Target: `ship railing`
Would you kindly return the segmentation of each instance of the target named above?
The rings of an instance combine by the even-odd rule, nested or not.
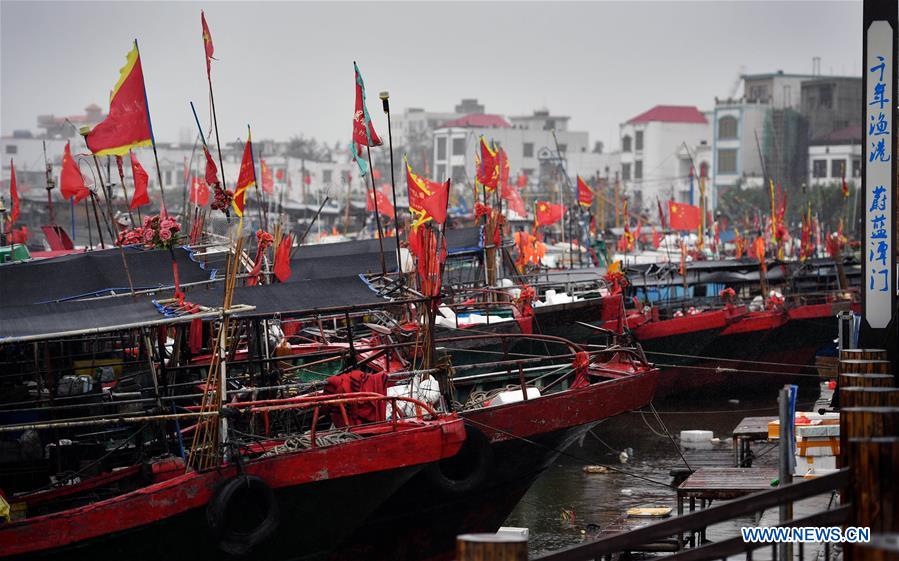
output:
[[[679,545],[683,543],[683,535],[702,536],[708,527],[743,517],[753,516],[767,509],[784,505],[802,499],[844,491],[850,484],[850,472],[846,468],[837,472],[721,503],[704,509],[625,532],[612,535],[539,556],[535,561],[582,561],[598,559],[608,559],[615,554],[642,550],[646,545],[677,537]],[[767,542],[745,542],[740,535],[727,539],[681,550],[671,555],[656,558],[665,561],[699,561],[724,560],[737,556],[751,560],[755,550],[765,547],[773,547],[772,559],[778,560],[778,544]],[[783,523],[784,527],[840,526],[851,520],[853,506],[847,502],[837,507]],[[798,560],[804,561],[806,552],[800,542],[798,546]],[[825,559],[830,559],[830,543],[825,543]]]

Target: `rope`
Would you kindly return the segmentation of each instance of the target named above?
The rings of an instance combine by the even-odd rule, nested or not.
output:
[[[282,454],[289,453],[310,448],[312,442],[310,433],[308,432],[298,436],[290,437],[281,444],[274,447],[262,455],[261,458],[267,458]],[[361,439],[361,436],[348,431],[340,431],[334,433],[318,434],[315,439],[316,447],[320,447],[333,446],[352,441]]]
[[[781,366],[794,367],[801,366],[794,363],[790,363],[772,362],[741,359],[734,359],[719,357],[671,353],[644,350],[645,354],[654,355],[659,355],[686,358],[690,358],[715,361],[733,362],[737,362],[763,365],[774,366]]]
[[[481,426],[488,429],[522,441],[532,445],[547,449],[575,460],[585,465],[598,465],[615,472],[643,480],[656,485],[662,486],[669,489],[676,488],[671,484],[659,481],[625,470],[611,466],[602,464],[597,464],[574,454],[525,438],[475,420],[469,417],[465,417],[466,422],[470,422]]]
[[[703,370],[711,370],[720,373],[735,373],[758,374],[786,376],[812,377],[819,378],[819,374],[808,374],[797,372],[784,372],[742,369],[723,367],[707,367],[688,365],[683,365],[659,363],[652,363],[656,366],[666,368],[677,368]]]

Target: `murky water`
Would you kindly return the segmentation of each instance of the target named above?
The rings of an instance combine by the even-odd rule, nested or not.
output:
[[[639,506],[670,506],[676,514],[676,493],[670,488],[653,482],[670,483],[669,469],[685,466],[671,441],[660,432],[659,425],[648,414],[630,413],[605,421],[586,437],[581,447],[574,444],[560,460],[537,481],[507,520],[505,525],[530,528],[529,548],[531,556],[582,542],[598,527],[605,528],[623,516],[627,508]],[[712,430],[721,443],[713,450],[701,454],[713,455],[724,462],[732,458],[731,432],[745,416],[777,416],[776,394],[731,402],[726,397],[707,401],[668,401],[657,407],[668,430],[676,437],[681,430],[698,429]],[[777,466],[777,450],[772,444],[760,443],[752,448],[759,457],[753,466]],[[708,539],[735,536],[741,525],[755,524],[754,519],[719,524],[709,530]],[[628,471],[631,475],[619,473],[587,474],[583,470],[584,464],[605,464]],[[800,405],[810,406],[817,396],[816,389],[800,392]],[[827,499],[816,498],[805,508],[797,505],[797,516],[803,511],[826,505]],[[619,452],[628,448],[632,449],[626,464],[620,464]],[[766,513],[764,522],[776,523],[776,511]],[[693,451],[686,456],[688,460],[699,452]]]

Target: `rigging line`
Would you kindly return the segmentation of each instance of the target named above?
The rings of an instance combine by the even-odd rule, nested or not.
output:
[[[802,368],[804,366],[793,363],[772,362],[743,359],[733,359],[722,357],[707,356],[672,353],[644,350],[645,354],[650,355],[659,355],[686,358],[691,358],[731,362],[737,362],[773,366],[781,366],[798,367]]]
[[[655,407],[653,402],[650,402],[650,407],[653,414],[657,421],[660,425],[674,446],[684,463],[687,468],[692,472],[693,470],[689,464],[682,451],[675,441],[669,430],[660,417]]]
[[[563,450],[546,445],[524,437],[518,436],[503,430],[473,419],[467,416],[464,421],[480,425],[488,429],[539,447],[541,447],[569,457],[586,465],[599,465],[613,471],[665,487],[669,489],[674,489],[673,485],[655,480],[632,472],[611,466],[602,464],[596,464],[576,455]]]
[[[665,364],[661,363],[653,363],[654,366],[666,368],[675,368],[701,370],[711,370],[722,374],[729,373],[759,374],[766,375],[790,376],[805,377],[811,377],[820,378],[819,374],[807,374],[796,372],[782,372],[742,369],[726,367],[708,367],[688,365]]]
[[[771,411],[776,409],[777,405],[761,408],[734,409],[730,410],[713,410],[707,411],[703,410],[687,411],[660,411],[660,415],[689,414],[693,415],[698,414],[720,414],[735,413],[754,412]],[[635,410],[627,413],[645,413],[648,411],[640,410]],[[801,407],[809,407],[814,405],[814,402],[809,402],[809,404]],[[797,404],[797,410],[801,405],[802,404]]]

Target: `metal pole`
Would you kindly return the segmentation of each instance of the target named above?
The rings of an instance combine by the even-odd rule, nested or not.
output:
[[[383,276],[386,276],[386,266],[383,243],[383,232],[378,205],[376,188],[374,178],[374,170],[372,166],[370,150],[370,146],[366,146],[368,163],[371,178],[372,192],[372,196],[374,201],[375,215],[378,231],[378,236],[380,251],[380,261]],[[395,207],[393,212],[396,212]]]
[[[383,109],[387,116],[388,124],[388,132],[390,163],[391,186],[392,192],[392,199],[394,210],[395,240],[398,266],[401,271],[401,258],[397,201],[396,196],[395,180],[394,163],[392,141],[392,134],[391,119],[389,107],[389,92],[383,91],[378,95],[382,101]],[[400,275],[400,281],[404,277]]]
[[[778,397],[780,431],[778,472],[779,488],[792,483],[792,442],[794,437],[793,432],[793,421],[790,410],[790,386],[784,386],[780,391]],[[792,519],[792,502],[779,505],[779,524],[783,525]],[[781,542],[778,546],[778,557],[782,560],[792,560],[792,544]]]

